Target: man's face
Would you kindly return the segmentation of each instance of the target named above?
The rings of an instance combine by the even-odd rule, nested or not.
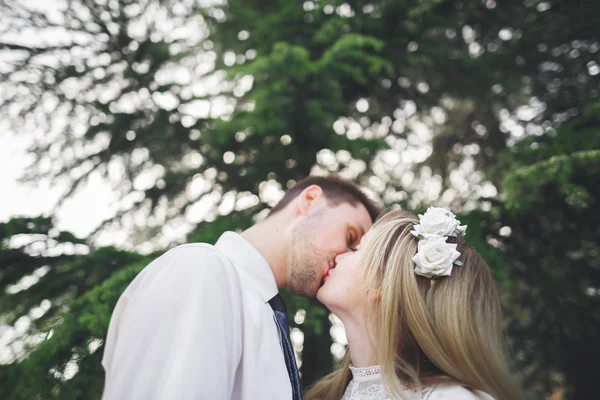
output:
[[[289,242],[288,261],[290,268],[290,278],[289,289],[293,294],[309,297],[314,297],[328,271],[335,266],[335,257],[347,252],[359,244],[362,237],[371,227],[372,222],[368,212],[362,204],[352,205],[346,202],[336,206],[330,206],[324,198],[319,204],[312,207],[307,214],[302,216],[292,231]]]

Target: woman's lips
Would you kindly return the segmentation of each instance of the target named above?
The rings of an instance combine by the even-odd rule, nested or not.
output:
[[[335,263],[332,261],[330,261],[328,267],[329,267],[327,271],[326,272],[323,277],[323,282],[329,275],[331,270],[335,268]]]

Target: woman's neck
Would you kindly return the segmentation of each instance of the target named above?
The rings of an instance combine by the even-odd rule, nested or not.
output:
[[[378,359],[376,354],[376,350],[374,345],[375,339],[372,333],[367,327],[366,321],[362,318],[353,318],[347,317],[345,318],[340,316],[345,328],[352,365],[355,367],[360,368],[378,365]]]

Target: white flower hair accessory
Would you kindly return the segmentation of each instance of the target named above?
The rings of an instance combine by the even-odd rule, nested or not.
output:
[[[423,215],[419,214],[420,223],[415,225],[412,234],[417,237],[422,236],[426,238],[434,236],[457,236],[464,235],[467,226],[461,226],[459,221],[454,214],[444,208],[434,207],[430,207]]]
[[[456,250],[457,245],[452,243],[447,243],[448,236],[462,236],[466,230],[467,226],[461,226],[459,221],[454,214],[445,209],[436,207],[430,207],[424,215],[419,215],[420,222],[414,226],[413,235],[419,238],[417,254],[412,258],[415,265],[415,273],[422,276],[435,280],[445,276],[450,276],[454,265],[462,267],[462,263],[458,259],[461,253]]]

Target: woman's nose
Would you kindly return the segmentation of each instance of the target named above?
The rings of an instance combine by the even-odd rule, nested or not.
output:
[[[344,253],[338,254],[335,258],[335,263],[337,264],[351,252],[346,252]]]

